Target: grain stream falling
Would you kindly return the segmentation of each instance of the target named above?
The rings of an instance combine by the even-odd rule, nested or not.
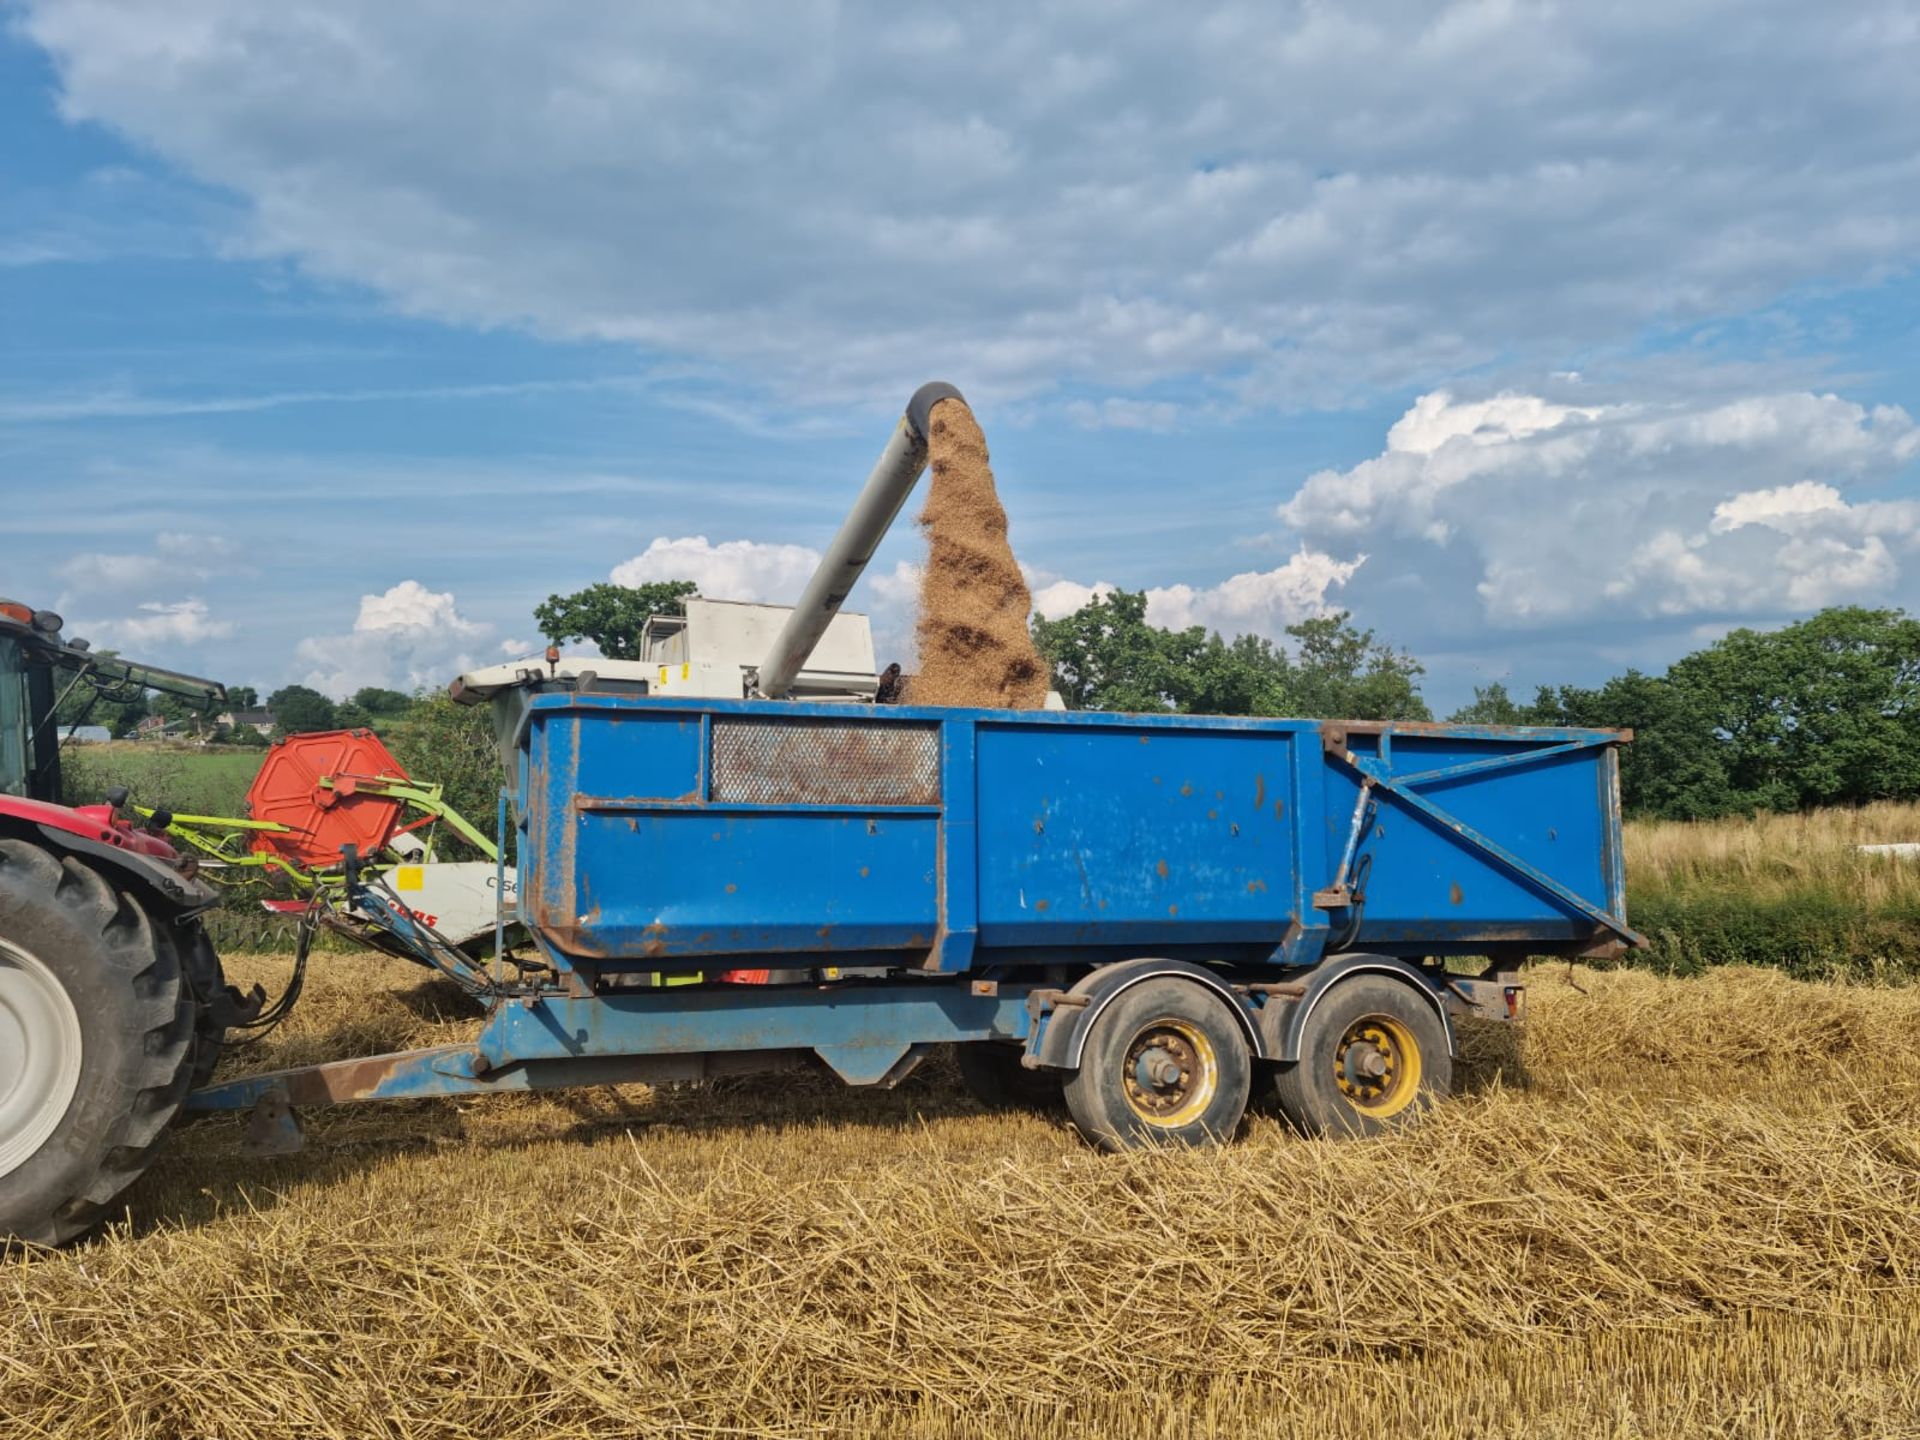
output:
[[[907,697],[917,704],[1023,709],[1041,708],[1048,688],[1049,671],[1034,647],[1029,630],[1031,596],[1009,543],[1007,515],[996,491],[985,438],[965,402],[949,398],[932,407],[929,425],[930,484],[927,502],[919,520],[930,546],[921,588],[917,638],[920,665]]]

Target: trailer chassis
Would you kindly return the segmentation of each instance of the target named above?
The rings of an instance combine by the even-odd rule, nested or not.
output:
[[[1085,1037],[1101,1012],[1131,986],[1155,979],[1179,978],[1227,998],[1255,1059],[1285,1062],[1298,1058],[1301,1027],[1319,999],[1337,983],[1370,971],[1411,983],[1440,1017],[1451,1053],[1455,1017],[1516,1021],[1524,1015],[1524,990],[1515,971],[1495,966],[1475,977],[1380,955],[1340,955],[1308,968],[1228,972],[1186,961],[1142,959],[1095,967],[1067,988],[1047,980],[917,976],[782,986],[654,988],[580,996],[554,991],[499,998],[473,1042],[322,1063],[236,1078],[195,1092],[184,1103],[193,1111],[252,1111],[248,1144],[260,1153],[290,1153],[302,1144],[295,1110],[371,1101],[457,1097],[618,1083],[675,1083],[801,1067],[816,1059],[850,1086],[891,1088],[912,1073],[936,1045],[1000,1042],[1021,1047],[1026,1068],[1067,1072],[1077,1067]]]

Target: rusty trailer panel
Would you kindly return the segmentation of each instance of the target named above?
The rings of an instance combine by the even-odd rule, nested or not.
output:
[[[523,918],[557,964],[692,970],[749,955],[945,972],[1160,955],[1217,963],[1300,966],[1342,949],[1424,958],[1453,953],[1586,953],[1639,940],[1625,923],[1614,731],[884,707],[555,693],[533,699],[518,738]]]

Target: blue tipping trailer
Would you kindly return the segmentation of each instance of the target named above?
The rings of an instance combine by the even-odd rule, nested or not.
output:
[[[515,796],[518,911],[534,953],[475,961],[347,856],[352,903],[472,997],[487,1017],[472,1042],[242,1077],[195,1092],[190,1108],[253,1109],[255,1143],[269,1151],[297,1144],[296,1106],[632,1081],[653,1083],[820,1062],[854,1085],[892,1085],[937,1045],[953,1043],[966,1084],[991,1104],[1063,1099],[1079,1129],[1105,1147],[1208,1141],[1234,1131],[1257,1076],[1301,1129],[1360,1134],[1397,1124],[1449,1090],[1456,1018],[1517,1019],[1523,1006],[1517,964],[1530,954],[1605,956],[1639,941],[1626,922],[1616,755],[1625,731],[924,708],[893,705],[858,643],[828,644],[832,663],[807,669],[849,593],[923,468],[952,386],[916,391],[842,529],[770,645],[755,627],[770,618],[707,600],[640,639],[649,663],[529,661],[461,677],[456,697],[490,701]]]
[[[1521,1012],[1516,963],[1529,954],[1611,954],[1637,939],[1625,923],[1615,731],[935,709],[597,694],[590,680],[522,686],[510,707],[522,921],[538,945],[538,963],[481,998],[489,1014],[475,1042],[228,1081],[193,1098],[203,1108],[284,1107],[617,1081],[690,1079],[820,1060],[851,1084],[894,1084],[936,1044],[958,1042],[967,1081],[990,1101],[1064,1093],[1079,1127],[1105,1146],[1195,1140],[1232,1131],[1256,1076],[1270,1073],[1283,1107],[1305,1129],[1364,1132],[1390,1125],[1446,1092],[1457,1017],[1514,1018]],[[718,977],[748,967],[768,970],[773,983],[737,985]],[[1474,976],[1438,962],[1470,954],[1491,962]]]
[[[1625,925],[1614,732],[1159,715],[1078,714],[709,701],[693,703],[590,694],[542,694],[527,706],[518,747],[523,918],[565,968],[711,969],[717,959],[899,967],[928,974],[1108,963],[1151,953],[1212,964],[1307,966],[1339,948],[1395,956],[1586,952],[1632,938]]]

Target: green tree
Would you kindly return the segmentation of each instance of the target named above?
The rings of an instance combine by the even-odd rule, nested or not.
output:
[[[1449,722],[1467,724],[1514,725],[1527,723],[1527,711],[1512,699],[1503,683],[1496,681],[1484,687],[1476,686],[1474,690],[1474,700],[1448,717]]]
[[[358,707],[369,716],[380,717],[396,717],[406,714],[414,703],[413,698],[401,691],[379,687],[363,687],[355,692],[350,703]]]
[[[283,736],[338,728],[335,706],[327,697],[308,687],[296,684],[284,687],[268,697],[268,706],[275,718],[275,727]]]
[[[1371,631],[1355,630],[1345,614],[1302,622],[1286,632],[1299,648],[1297,659],[1263,636],[1243,635],[1229,642],[1199,626],[1172,632],[1147,622],[1145,592],[1114,591],[1057,620],[1035,619],[1032,628],[1037,647],[1053,667],[1054,684],[1070,708],[1137,712],[1174,711],[1235,715],[1296,715],[1309,718],[1428,719],[1416,682],[1424,669],[1411,656],[1378,642]]]
[[[1920,796],[1920,622],[1900,611],[1837,606],[1771,633],[1740,629],[1674,663],[1663,677],[1630,670],[1596,689],[1542,689],[1529,718],[1539,723],[1632,728],[1636,738],[1621,758],[1622,803],[1630,812],[1670,818],[1694,818]]]
[[[555,645],[581,639],[592,641],[608,659],[639,660],[639,637],[646,620],[656,614],[678,614],[685,599],[698,593],[698,586],[689,581],[663,581],[632,587],[600,582],[568,595],[554,594],[535,608],[534,619],[544,635]]]
[[[1186,669],[1180,707],[1192,713],[1280,716],[1292,711],[1292,666],[1284,651],[1263,636],[1241,635],[1230,642],[1197,628],[1179,633],[1184,643],[1178,661]]]
[[[1429,720],[1432,714],[1419,694],[1418,681],[1425,667],[1411,655],[1377,640],[1373,631],[1354,628],[1347,612],[1309,619],[1286,628],[1299,653],[1293,667],[1290,698],[1293,713],[1306,718],[1343,718],[1388,720]]]
[[[480,831],[497,840],[498,795],[505,779],[488,706],[459,705],[443,692],[423,695],[412,703],[407,724],[388,741],[392,753],[418,782],[439,784],[448,803]],[[436,847],[458,851],[463,847],[443,827],[436,838]]]
[[[1708,719],[1722,751],[1730,790],[1755,806],[1781,810],[1920,795],[1920,622],[1897,610],[1836,607],[1772,633],[1741,629],[1675,664],[1668,677],[1689,710]]]
[[[1180,648],[1170,633],[1146,622],[1145,592],[1116,591],[1093,599],[1074,613],[1053,621],[1036,617],[1031,628],[1037,649],[1052,664],[1054,684],[1069,708],[1137,713],[1181,709],[1185,687]]]
[[[1571,727],[1630,729],[1635,741],[1620,753],[1621,805],[1630,813],[1679,818],[1709,817],[1753,809],[1753,798],[1736,794],[1731,787],[1711,713],[1699,704],[1700,696],[1674,686],[1668,678],[1630,670],[1595,689],[1569,686],[1541,687],[1525,718],[1528,723]]]
[[[249,710],[260,708],[258,690],[251,685],[233,685],[227,687],[229,708],[236,711]]]

